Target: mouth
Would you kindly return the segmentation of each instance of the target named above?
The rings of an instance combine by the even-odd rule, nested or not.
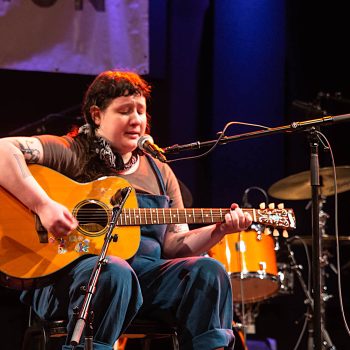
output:
[[[125,135],[132,139],[138,139],[140,137],[140,133],[138,132],[128,132],[124,133],[127,134]]]

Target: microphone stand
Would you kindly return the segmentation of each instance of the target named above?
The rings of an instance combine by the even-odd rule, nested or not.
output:
[[[312,203],[312,252],[313,280],[313,288],[314,302],[313,313],[314,335],[314,340],[315,350],[321,350],[322,344],[322,335],[321,330],[322,326],[321,303],[322,292],[321,287],[321,276],[320,255],[321,247],[319,213],[319,193],[320,187],[319,164],[318,151],[319,141],[314,128],[312,128],[309,135],[310,141],[310,163]],[[320,347],[317,346],[319,343]]]
[[[92,350],[93,346],[93,329],[92,325],[93,315],[93,311],[90,311],[90,306],[93,295],[95,292],[99,276],[103,265],[104,265],[109,261],[106,258],[107,251],[111,240],[115,241],[118,239],[117,235],[112,236],[112,232],[115,227],[124,205],[132,189],[131,187],[125,187],[117,192],[114,198],[116,203],[113,208],[112,211],[111,221],[104,239],[104,243],[97,261],[92,272],[87,286],[83,286],[82,288],[85,293],[85,297],[82,306],[80,310],[74,310],[77,315],[77,320],[70,343],[75,348],[79,343],[85,326],[88,320],[88,326],[86,333],[84,349],[87,350]]]
[[[334,123],[346,122],[350,121],[350,114],[345,114],[336,116],[327,116],[320,118],[298,122],[292,122],[291,124],[232,136],[228,137],[224,136],[219,141],[215,140],[202,142],[197,141],[193,143],[182,145],[175,145],[163,148],[165,154],[170,153],[176,153],[181,151],[197,149],[204,147],[209,147],[215,144],[225,144],[229,142],[261,137],[283,132],[288,133],[300,131],[305,131],[309,133],[310,143],[310,178],[312,193],[312,260],[314,268],[313,271],[313,295],[314,305],[312,309],[314,315],[313,319],[314,331],[314,350],[322,350],[322,335],[321,312],[321,282],[320,259],[321,243],[320,238],[319,215],[319,195],[320,183],[318,153],[318,144],[319,140],[316,131],[316,127],[322,124],[326,125]]]

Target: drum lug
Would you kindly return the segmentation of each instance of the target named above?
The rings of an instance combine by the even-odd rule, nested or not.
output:
[[[259,264],[259,270],[257,271],[259,275],[263,274],[266,275],[266,268],[267,266],[266,262],[262,261],[260,261]]]
[[[239,252],[246,252],[246,245],[244,241],[242,240],[238,241],[237,241],[235,245],[236,251]]]

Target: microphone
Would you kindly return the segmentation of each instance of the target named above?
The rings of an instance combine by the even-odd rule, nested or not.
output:
[[[164,155],[164,150],[156,145],[154,142],[153,138],[149,135],[145,134],[146,135],[141,136],[138,141],[137,144],[139,148],[140,149],[144,152],[148,154],[162,162],[166,163],[167,161],[166,157]]]

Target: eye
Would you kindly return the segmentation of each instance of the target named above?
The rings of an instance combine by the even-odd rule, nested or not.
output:
[[[139,115],[144,115],[145,113],[145,109],[143,108],[141,109],[139,109],[138,112]]]
[[[128,108],[125,108],[118,110],[118,113],[125,115],[129,114],[130,113],[130,109]]]

